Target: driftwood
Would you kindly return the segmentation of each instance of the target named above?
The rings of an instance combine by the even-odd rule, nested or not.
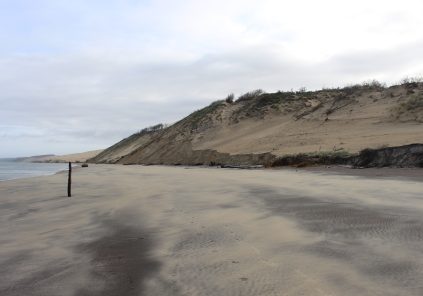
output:
[[[220,165],[221,168],[225,168],[242,169],[260,169],[264,168],[264,165]]]

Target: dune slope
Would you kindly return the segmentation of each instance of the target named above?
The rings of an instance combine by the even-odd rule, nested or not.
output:
[[[151,132],[136,134],[112,146],[90,161],[101,163],[142,164],[266,164],[283,155],[306,153],[343,151],[349,153],[356,153],[362,149],[404,145],[423,142],[423,83],[406,83],[387,88],[377,84],[370,84],[309,92],[250,93],[234,102],[224,100],[215,102],[208,106],[195,112],[169,127]]]

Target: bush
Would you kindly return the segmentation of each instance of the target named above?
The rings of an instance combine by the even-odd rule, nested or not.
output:
[[[234,101],[234,94],[232,93],[228,95],[225,99],[226,102],[232,104]]]
[[[305,87],[300,87],[296,93],[301,94],[306,93],[307,92],[307,88]]]
[[[376,80],[370,80],[368,81],[363,82],[360,84],[356,84],[348,85],[342,88],[341,90],[347,95],[351,95],[355,93],[359,92],[363,90],[382,90],[387,88],[385,87],[387,87],[385,83],[382,83]]]
[[[154,132],[165,129],[168,125],[160,123],[159,124],[148,127],[145,128],[139,131],[138,134],[144,134]]]
[[[375,89],[379,90],[387,88],[385,83],[382,83],[374,79],[375,80],[371,80],[363,82],[362,85],[365,88],[371,89]]]
[[[237,103],[239,101],[241,101],[250,100],[256,98],[261,95],[265,93],[262,89],[258,89],[246,93],[238,97]]]
[[[407,77],[403,78],[400,82],[401,86],[402,85],[414,84],[423,83],[423,77]]]

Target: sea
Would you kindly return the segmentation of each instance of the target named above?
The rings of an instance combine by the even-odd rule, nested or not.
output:
[[[68,163],[35,163],[19,161],[16,161],[16,159],[0,159],[0,181],[32,177],[38,176],[49,175],[55,174],[55,173],[68,168]]]

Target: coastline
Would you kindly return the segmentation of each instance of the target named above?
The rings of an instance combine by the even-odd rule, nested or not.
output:
[[[37,177],[42,176],[48,176],[56,174],[62,171],[67,171],[65,164],[58,164],[36,163],[29,163],[9,162],[9,164],[13,164],[5,168],[0,165],[0,172],[4,175],[12,175],[4,179],[0,178],[0,182],[22,179]]]
[[[423,183],[398,180],[315,173],[305,170],[265,169],[251,170],[215,169],[196,167],[91,165],[87,168],[75,170],[73,176],[73,197],[66,197],[66,173],[58,173],[54,175],[0,182],[0,222],[8,227],[0,228],[0,294],[6,296],[29,295],[183,295],[190,294],[209,295],[363,295],[415,295],[423,275],[423,261],[413,255],[423,250],[420,240],[423,235],[423,203],[421,199]]]

